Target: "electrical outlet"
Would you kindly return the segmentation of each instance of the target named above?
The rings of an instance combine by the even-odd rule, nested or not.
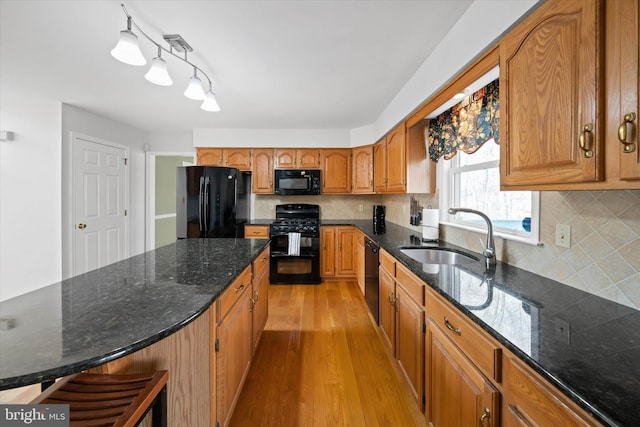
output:
[[[557,336],[568,344],[571,344],[571,332],[570,323],[563,319],[556,317],[555,320],[555,332]]]
[[[364,210],[364,206],[363,204],[359,204],[359,212],[363,212]]]
[[[571,246],[571,226],[562,224],[557,224],[556,227],[556,242],[555,240],[556,245],[561,247],[570,248]]]

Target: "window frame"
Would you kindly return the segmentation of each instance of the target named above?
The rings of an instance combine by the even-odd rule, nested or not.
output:
[[[436,165],[437,180],[440,184],[439,193],[440,219],[441,224],[469,231],[486,234],[487,230],[486,224],[478,225],[470,222],[457,219],[448,213],[448,209],[455,206],[459,196],[456,191],[455,180],[456,173],[469,171],[482,170],[499,166],[499,160],[494,160],[486,162],[463,166],[458,166],[458,162],[459,156],[457,155],[449,160],[441,159]],[[511,232],[505,229],[499,228],[494,224],[494,237],[499,237],[504,239],[535,246],[541,246],[540,235],[540,191],[531,191],[531,232],[526,234],[523,233]],[[494,143],[490,141],[486,143]]]

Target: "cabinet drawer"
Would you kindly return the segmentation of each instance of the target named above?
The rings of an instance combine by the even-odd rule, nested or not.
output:
[[[219,321],[223,319],[239,298],[243,295],[245,290],[251,287],[251,278],[252,280],[251,266],[248,266],[240,275],[222,294],[217,301],[218,307],[217,314],[218,312],[217,320]]]
[[[424,306],[425,284],[422,280],[418,278],[403,265],[398,263],[396,266],[396,282],[400,284],[414,301],[420,306]]]
[[[513,420],[515,425],[565,426],[569,427],[586,426],[596,426],[600,425],[574,404],[556,393],[546,382],[521,362],[512,357],[505,357],[505,384],[508,390],[504,409],[508,412],[504,414],[506,419]]]
[[[457,310],[448,304],[441,300],[441,297],[430,291],[427,296],[426,306],[426,310],[428,314],[433,320],[472,361],[484,374],[498,382],[501,382],[501,373],[502,349],[481,330]]]
[[[382,267],[394,277],[396,273],[396,263],[395,258],[390,255],[389,253],[384,250],[380,250],[379,255],[379,262]]]
[[[268,273],[269,265],[270,249],[268,245],[257,258],[253,261],[254,277],[257,278],[263,274]]]
[[[268,238],[269,232],[269,225],[245,225],[244,230],[244,234],[245,238]]]

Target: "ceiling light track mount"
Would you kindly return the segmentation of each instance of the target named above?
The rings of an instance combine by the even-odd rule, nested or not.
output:
[[[189,80],[188,86],[184,94],[188,98],[196,100],[202,100],[201,108],[206,111],[220,111],[219,106],[212,88],[212,82],[208,75],[199,67],[187,59],[187,54],[194,50],[179,34],[163,35],[163,39],[170,45],[168,49],[148,36],[133,19],[123,4],[120,4],[127,18],[127,29],[120,32],[120,38],[117,45],[111,52],[112,56],[121,62],[132,65],[141,66],[146,64],[146,60],[142,54],[138,45],[138,37],[132,32],[132,26],[158,48],[158,56],[153,58],[151,67],[144,77],[152,83],[163,86],[168,86],[174,84],[166,69],[166,63],[162,57],[163,51],[190,65],[193,69],[193,75]],[[206,78],[208,83],[208,93],[204,91],[198,72]],[[184,54],[184,58],[177,54],[173,50]]]

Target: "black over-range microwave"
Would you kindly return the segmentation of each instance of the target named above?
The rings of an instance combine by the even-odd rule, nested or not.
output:
[[[281,195],[320,195],[320,170],[312,169],[276,169],[274,172],[274,193]]]

